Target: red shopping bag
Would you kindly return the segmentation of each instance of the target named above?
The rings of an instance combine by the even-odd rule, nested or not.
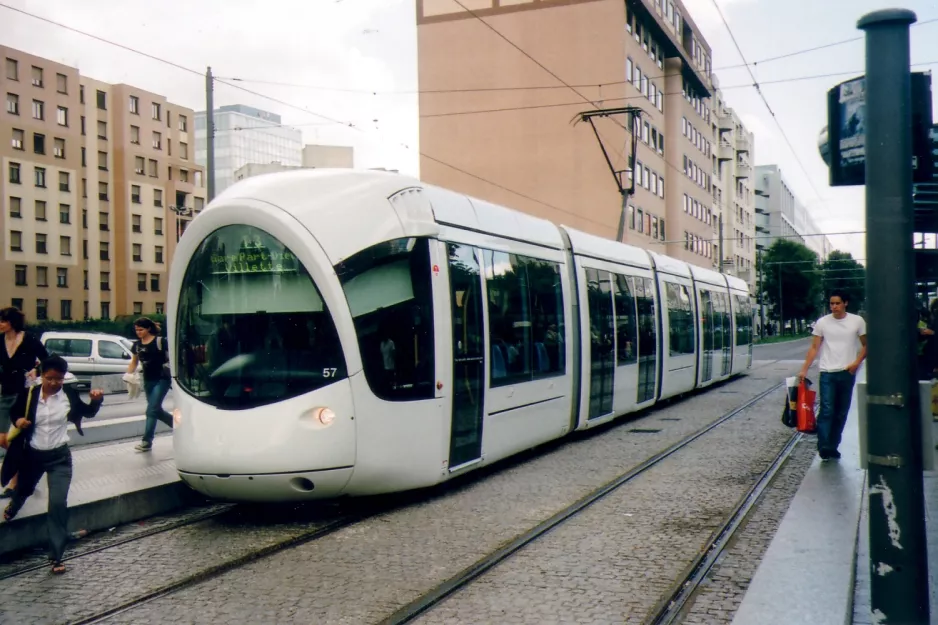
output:
[[[802,381],[798,388],[797,411],[797,431],[810,434],[816,433],[817,429],[815,409],[816,392],[809,389],[806,383]]]

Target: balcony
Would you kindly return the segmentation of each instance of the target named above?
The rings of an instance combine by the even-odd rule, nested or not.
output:
[[[742,152],[747,153],[751,152],[751,139],[747,136],[739,136],[736,141],[736,148],[737,152]]]
[[[737,162],[735,169],[735,176],[737,179],[750,178],[752,174],[752,170],[751,166],[746,163]]]
[[[735,124],[732,118],[731,112],[724,110],[718,110],[716,114],[718,131],[731,131],[735,129]]]
[[[736,159],[736,154],[734,146],[727,141],[721,140],[717,147],[717,157],[719,161],[732,161]]]

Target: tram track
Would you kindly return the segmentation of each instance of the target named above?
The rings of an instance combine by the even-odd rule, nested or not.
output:
[[[586,509],[716,428],[755,405],[785,385],[781,382],[762,392],[707,425],[644,461],[618,477],[597,488],[544,521],[533,527],[402,607],[381,621],[379,625],[400,625],[411,622],[507,559],[525,547],[582,512]],[[769,468],[771,475],[767,480],[764,474],[743,498],[731,517],[716,535],[718,540],[725,536],[716,554],[712,545],[697,558],[701,561],[691,568],[691,573],[661,605],[666,609],[660,611],[663,619],[679,599],[683,608],[691,591],[697,587],[740,525],[745,516],[738,514],[744,505],[746,514],[759,499],[757,492],[760,496],[801,437],[797,433],[788,442],[783,450]],[[698,581],[691,586],[691,578]],[[726,532],[732,526],[733,532]]]
[[[105,551],[166,532],[185,527],[213,519],[231,511],[236,506],[233,504],[220,504],[207,511],[188,518],[172,522],[134,534],[125,538],[109,541],[105,544],[89,548],[70,554],[63,558],[63,562],[71,562],[87,556]],[[25,565],[0,574],[0,582],[49,567],[48,559],[43,558],[29,558],[33,560],[40,560],[41,563]]]

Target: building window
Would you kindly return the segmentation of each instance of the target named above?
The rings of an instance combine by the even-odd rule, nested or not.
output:
[[[10,251],[22,251],[22,231],[11,231],[10,242]]]
[[[106,121],[99,120],[97,123],[97,135],[98,139],[107,140],[107,125]]]
[[[89,288],[89,274],[88,270],[84,270],[83,273],[83,286],[84,290],[88,290]]]
[[[60,236],[60,255],[65,256],[71,256],[71,238],[68,236]]]
[[[98,186],[99,190],[98,189],[99,200],[106,201],[108,200],[108,184],[105,182],[99,182]]]
[[[88,214],[86,209],[82,209],[82,226],[83,230],[88,228],[87,221],[87,214]],[[85,255],[85,258],[87,258],[87,255]]]
[[[14,278],[15,276],[15,286],[27,286],[27,265],[15,265]]]
[[[85,116],[81,116],[80,119],[80,131],[82,136],[86,136],[85,121]]]
[[[54,138],[54,154],[55,158],[64,159],[65,157],[65,140],[61,138]]]
[[[155,246],[155,263],[163,263],[163,246]]]
[[[110,307],[109,302],[101,302],[101,318],[105,320],[110,320]],[[103,290],[109,290],[108,288]]]
[[[61,288],[68,288],[68,269],[61,267],[57,269],[57,286]]]
[[[163,219],[160,217],[153,217],[153,234],[160,236],[162,236],[163,232]]]
[[[142,244],[133,244],[132,248],[133,258],[133,262],[142,262]]]
[[[151,159],[148,161],[149,171],[149,176],[156,178],[158,177],[158,161]]]
[[[96,96],[96,100],[97,108],[101,110],[107,110],[106,103],[106,93],[97,89]]]
[[[34,133],[34,153],[42,155],[46,154],[45,153],[45,136],[42,134]]]
[[[32,114],[34,119],[40,120],[44,120],[44,104],[42,101],[34,100],[32,102]]]
[[[164,311],[164,303],[162,302],[156,302],[155,307],[155,312],[157,315],[161,315],[165,314]]]
[[[133,302],[133,314],[136,315],[142,315],[143,311],[143,306],[142,302]]]
[[[151,106],[152,119],[157,121],[161,120],[161,116],[160,111],[161,111],[159,103],[154,102]]]
[[[109,231],[109,216],[107,212],[99,212],[99,231]]]
[[[66,127],[68,126],[68,110],[66,107],[58,106],[57,109],[57,121],[58,125]]]
[[[9,168],[9,182],[15,184],[21,184],[20,171],[20,163],[10,163]]]
[[[72,320],[71,305],[71,300],[61,300],[60,304],[61,308],[61,320]]]
[[[178,128],[180,132],[187,132],[187,117],[184,115],[178,115]]]
[[[46,320],[48,317],[48,299],[37,299],[37,307],[36,320]]]
[[[14,60],[15,59],[6,58],[6,75],[7,79],[14,81],[18,81],[18,61]]]
[[[35,186],[41,188],[46,188],[46,172],[45,168],[35,167]]]
[[[130,142],[133,144],[140,145],[140,138],[139,134],[140,130],[138,126],[130,126]],[[141,164],[137,173],[143,173],[143,165]],[[142,162],[143,161],[142,157],[136,157]]]
[[[98,169],[104,171],[108,171],[108,162],[107,164],[108,157],[107,152],[99,151],[98,154]]]
[[[132,185],[132,203],[139,204],[141,203],[141,187],[137,185]]]
[[[189,174],[188,170],[184,169],[180,169],[180,181],[183,182],[188,183],[189,181]]]
[[[21,218],[21,198],[10,196],[10,218]]]
[[[46,245],[47,241],[47,235],[44,233],[36,233],[36,253],[43,254],[48,254]]]
[[[24,140],[25,134],[23,130],[14,128],[12,131],[12,136],[11,145],[13,149],[20,150],[24,150]]]
[[[139,98],[136,96],[129,96],[129,111],[133,114],[139,114]]]
[[[19,96],[8,92],[6,100],[6,108],[7,112],[13,115],[19,115]]]
[[[180,158],[184,160],[188,160],[188,146],[185,142],[180,142]]]
[[[43,69],[32,65],[31,71],[32,85],[41,88],[43,87]]]
[[[104,261],[109,261],[109,246],[108,242],[99,242],[99,260]]]
[[[38,221],[47,221],[46,208],[46,202],[41,200],[35,200],[35,219]]]
[[[143,292],[147,291],[147,273],[138,273],[137,275],[138,291]]]
[[[100,290],[105,291],[110,291],[109,278],[109,272],[101,272],[100,285]]]
[[[204,206],[204,199],[197,196],[193,198],[194,202],[194,211],[197,213],[203,210]]]
[[[37,266],[36,268],[37,286],[44,287],[48,287],[48,268],[44,266]]]
[[[160,274],[151,274],[150,279],[150,290],[154,292],[160,292]]]
[[[63,74],[57,73],[56,76],[56,84],[57,92],[63,94],[67,94],[67,76]]]
[[[161,133],[154,131],[152,138],[152,147],[157,150],[161,150]]]
[[[136,233],[142,232],[141,227],[141,216],[137,214],[132,214],[132,231]]]
[[[154,207],[162,207],[162,197],[163,193],[161,189],[154,189]]]

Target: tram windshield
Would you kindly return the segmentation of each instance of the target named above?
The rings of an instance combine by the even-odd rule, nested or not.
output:
[[[332,318],[310,275],[292,252],[268,233],[247,225],[229,225],[216,230],[203,241],[190,260],[183,283],[177,311],[177,380],[185,391],[207,403],[227,409],[243,409],[276,402],[317,389],[347,376],[346,365]]]

